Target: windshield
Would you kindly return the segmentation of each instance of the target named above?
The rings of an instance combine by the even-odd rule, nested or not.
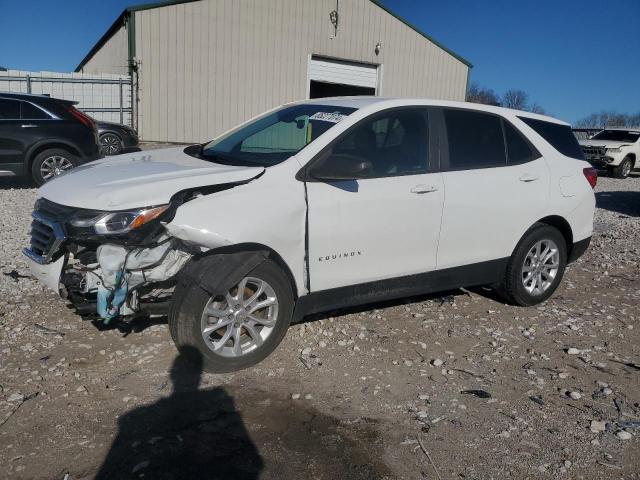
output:
[[[267,167],[275,165],[298,153],[302,149],[344,118],[357,109],[327,105],[316,105],[304,104],[287,107],[259,118],[220,138],[202,146],[202,150],[196,153],[198,157],[218,163],[241,166],[260,166]]]
[[[594,140],[603,140],[624,142],[628,142],[632,143],[637,141],[640,137],[640,132],[636,131],[612,130],[605,130],[598,133],[591,138]]]

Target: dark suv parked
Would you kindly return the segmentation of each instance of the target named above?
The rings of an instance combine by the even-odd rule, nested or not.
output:
[[[139,141],[137,131],[126,125],[98,120],[96,120],[100,143],[101,153],[108,156],[113,155],[117,155],[130,150],[135,149],[138,145]]]
[[[40,185],[66,170],[83,163],[99,158],[100,154],[96,123],[91,118],[74,107],[75,102],[36,95],[9,93],[0,92],[0,176],[15,175],[31,175],[36,183]]]

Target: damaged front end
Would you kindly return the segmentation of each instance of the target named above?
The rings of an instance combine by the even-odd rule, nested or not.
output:
[[[71,302],[80,315],[98,316],[106,323],[117,317],[133,317],[141,315],[161,315],[167,313],[178,273],[193,256],[201,254],[207,249],[169,235],[164,226],[173,216],[178,206],[189,199],[182,195],[170,204],[128,211],[105,212],[62,206],[41,197],[36,203],[33,215],[30,247],[23,251],[29,259],[32,273],[41,281]]]

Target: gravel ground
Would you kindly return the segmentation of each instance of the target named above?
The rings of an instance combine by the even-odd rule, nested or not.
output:
[[[291,327],[279,350],[255,368],[232,375],[185,373],[164,323],[143,324],[134,329],[101,330],[72,313],[61,301],[29,277],[19,250],[27,244],[30,214],[36,190],[4,178],[0,182],[0,478],[38,479],[123,478],[461,478],[470,479],[505,478],[640,479],[640,293],[638,282],[640,275],[640,177],[623,180],[599,178],[596,232],[589,252],[567,271],[563,285],[547,303],[533,308],[517,308],[499,303],[490,292],[479,289],[410,299],[318,316]]]

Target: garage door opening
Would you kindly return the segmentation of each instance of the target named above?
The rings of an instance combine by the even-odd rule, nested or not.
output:
[[[355,62],[344,60],[330,59],[322,57],[312,56],[310,60],[308,73],[309,89],[309,98],[316,98],[340,96],[377,95],[378,91],[378,67],[374,65]]]
[[[309,99],[340,96],[350,96],[375,95],[375,88],[364,87],[341,84],[336,84],[311,80],[310,82]]]

